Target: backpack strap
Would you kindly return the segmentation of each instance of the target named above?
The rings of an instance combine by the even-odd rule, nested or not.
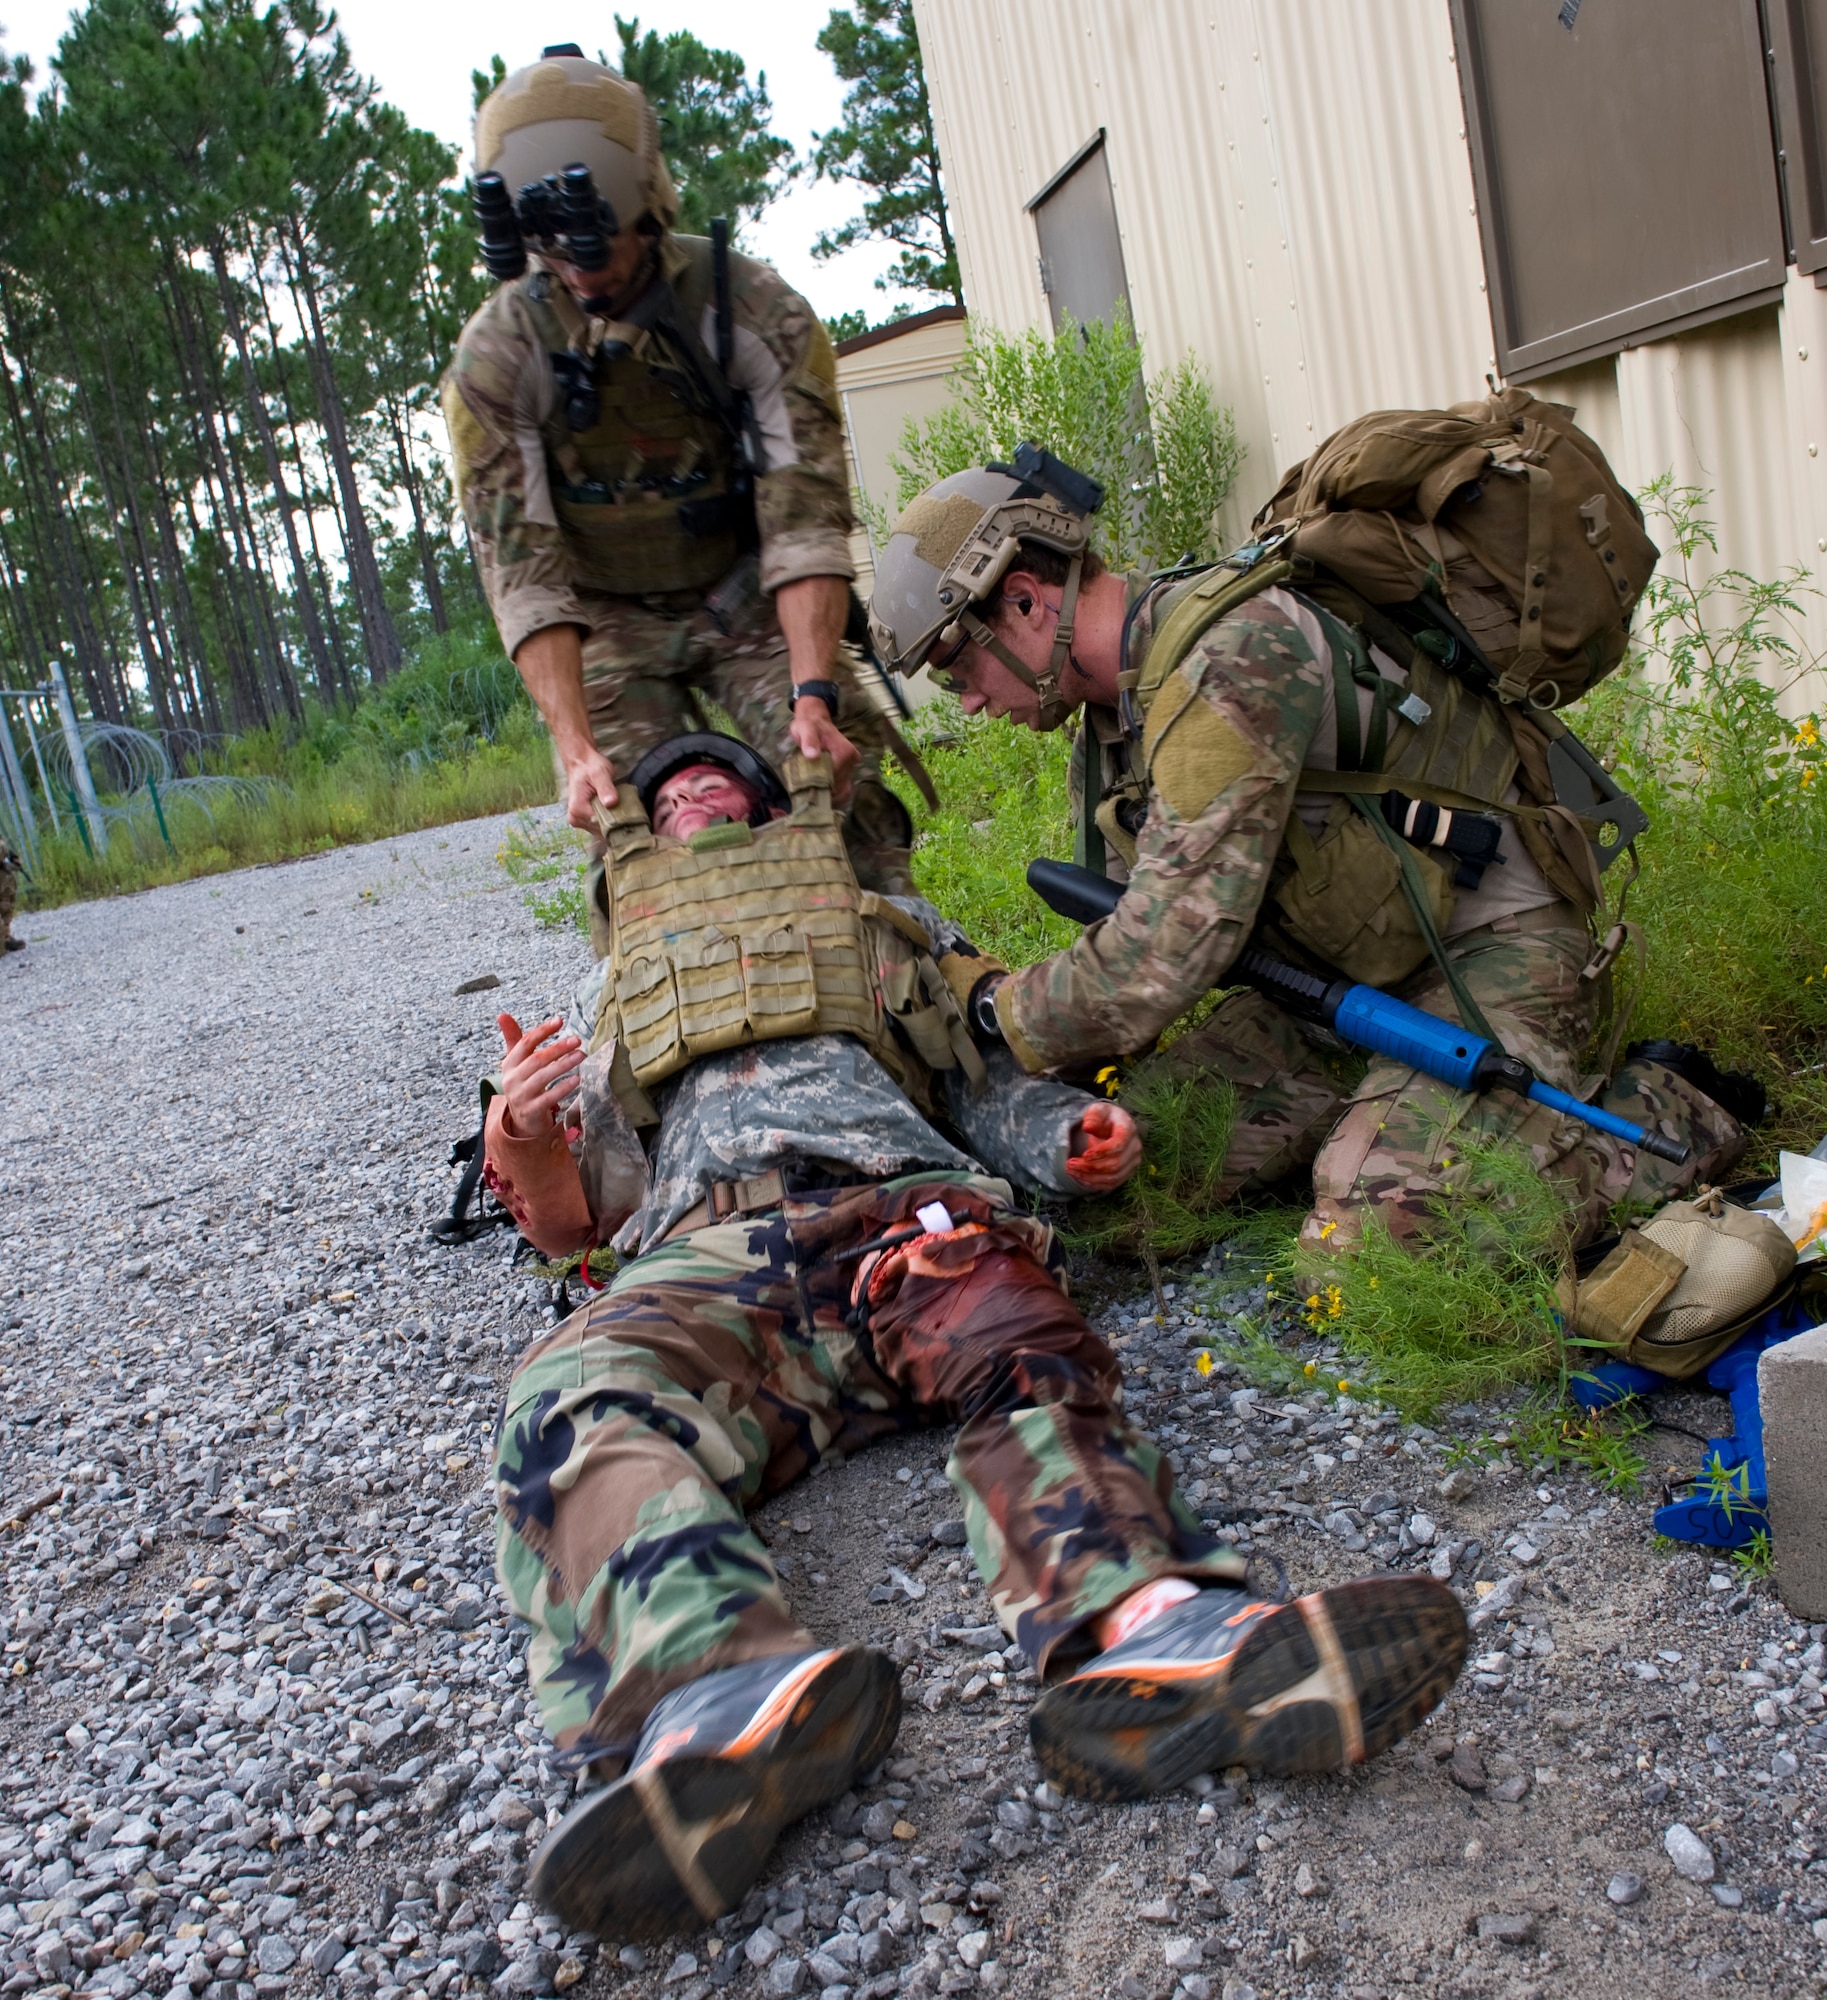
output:
[[[1541,643],[1542,618],[1553,534],[1552,510],[1554,478],[1545,465],[1531,461],[1527,431],[1523,439],[1507,439],[1491,448],[1492,470],[1526,478],[1529,486],[1523,592],[1518,614],[1521,642],[1513,662],[1497,681],[1499,698],[1511,702],[1525,702],[1547,679],[1548,657]],[[1554,702],[1541,702],[1542,707],[1553,707]]]
[[[1294,559],[1278,557],[1267,561],[1255,558],[1240,572],[1234,565],[1247,550],[1214,566],[1206,575],[1190,584],[1175,600],[1154,637],[1139,669],[1125,668],[1118,676],[1119,691],[1134,696],[1134,706],[1144,714],[1164,683],[1212,624],[1261,591],[1291,582],[1300,574]]]

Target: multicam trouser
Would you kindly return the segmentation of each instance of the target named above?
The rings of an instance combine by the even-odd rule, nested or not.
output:
[[[1220,1073],[1237,1087],[1239,1102],[1218,1199],[1269,1187],[1311,1164],[1316,1201],[1301,1231],[1303,1247],[1328,1252],[1349,1246],[1371,1210],[1399,1237],[1426,1237],[1448,1192],[1466,1193],[1465,1148],[1504,1142],[1526,1149],[1540,1175],[1565,1189],[1576,1248],[1601,1234],[1612,1206],[1626,1197],[1655,1206],[1723,1173],[1744,1150],[1744,1132],[1724,1110],[1666,1067],[1646,1060],[1624,1064],[1598,1101],[1606,1109],[1689,1145],[1688,1164],[1676,1167],[1500,1088],[1475,1097],[1450,1090],[1400,1063],[1376,1057],[1354,1091],[1338,1058],[1313,1047],[1289,1016],[1255,991],[1230,995],[1203,1025],[1152,1060],[1169,1074]],[[1552,1085],[1583,1095],[1593,1079],[1579,1074],[1578,1061],[1592,1037],[1599,996],[1594,982],[1579,977],[1593,950],[1587,932],[1569,906],[1557,905],[1469,932],[1447,945],[1458,972],[1505,1046]],[[1432,964],[1398,990],[1400,997],[1435,1015],[1458,1018],[1446,979]]]
[[[960,1424],[947,1472],[963,1500],[970,1545],[1001,1624],[1042,1669],[1088,1651],[1087,1621],[1148,1579],[1169,1574],[1241,1582],[1242,1559],[1205,1537],[1173,1493],[1170,1467],[1122,1418],[1119,1364],[1060,1289],[1047,1226],[1011,1211],[1005,1182],[930,1174],[795,1199],[770,1213],[700,1229],[662,1244],[622,1270],[604,1293],[535,1345],[514,1373],[497,1446],[499,1571],[512,1606],[533,1627],[528,1667],[548,1730],[561,1747],[590,1762],[625,1759],[649,1711],[667,1691],[718,1667],[816,1644],[793,1616],[766,1548],[745,1522],[744,1507],[886,1433],[948,1421]],[[934,1199],[959,1223],[985,1224],[971,1259],[942,1274],[910,1270],[860,1325],[851,1322],[857,1248],[901,1227]]]
[[[592,621],[582,641],[585,698],[595,742],[617,773],[627,772],[642,755],[676,735],[702,726],[691,701],[694,690],[727,711],[743,738],[778,765],[792,747],[788,650],[771,600],[756,588],[715,616],[700,591],[641,597],[581,595]],[[841,654],[830,673],[842,690],[837,723],[862,753],[845,816],[846,844],[862,887],[884,894],[914,894],[908,862],[909,827],[905,811],[881,779],[887,742],[879,710],[860,688]]]

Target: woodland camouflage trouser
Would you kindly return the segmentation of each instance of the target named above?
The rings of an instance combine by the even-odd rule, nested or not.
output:
[[[701,591],[642,597],[583,594],[580,599],[592,621],[582,640],[585,699],[595,742],[619,775],[652,748],[702,724],[692,702],[694,691],[725,709],[743,738],[778,767],[792,746],[788,650],[771,599],[757,591],[718,620],[706,607]],[[908,826],[904,810],[881,780],[887,740],[876,704],[859,687],[842,652],[830,672],[842,691],[837,722],[861,753],[845,818],[846,843],[862,887],[886,894],[914,894],[908,866]]]
[[[1307,1250],[1348,1248],[1368,1211],[1379,1213],[1397,1237],[1426,1237],[1441,1200],[1467,1184],[1462,1155],[1467,1144],[1511,1143],[1526,1149],[1539,1175],[1562,1186],[1572,1216],[1575,1247],[1602,1234],[1611,1206],[1625,1198],[1657,1205],[1723,1173],[1744,1151],[1744,1132],[1724,1110],[1662,1065],[1644,1060],[1624,1064],[1598,1100],[1605,1108],[1690,1146],[1689,1163],[1674,1167],[1504,1089],[1475,1096],[1449,1090],[1396,1061],[1375,1057],[1354,1091],[1342,1059],[1313,1047],[1289,1016],[1255,991],[1229,996],[1206,1022],[1155,1060],[1168,1075],[1217,1072],[1237,1086],[1239,1102],[1218,1199],[1266,1187],[1311,1164],[1316,1199],[1300,1239]],[[1593,947],[1572,908],[1558,905],[1464,934],[1446,947],[1465,983],[1505,1046],[1553,1085],[1583,1095],[1593,1081],[1577,1065],[1593,1034],[1599,993],[1579,977]],[[1431,964],[1397,990],[1401,999],[1450,1020],[1458,1016],[1443,975]]]
[[[1009,1208],[1005,1182],[930,1174],[787,1201],[778,1211],[704,1228],[660,1245],[623,1269],[604,1293],[535,1345],[514,1374],[497,1443],[498,1569],[513,1609],[533,1626],[528,1668],[548,1730],[560,1746],[592,1761],[627,1757],[652,1706],[669,1690],[722,1666],[817,1644],[791,1613],[766,1547],[745,1523],[744,1507],[884,1434],[947,1421],[961,1423],[948,1467],[998,1619],[1040,1667],[1089,1650],[1085,1622],[1148,1579],[1169,1574],[1241,1582],[1243,1560],[1205,1536],[1174,1495],[1167,1461],[1122,1418],[1119,1366],[1048,1270],[1052,1232]],[[859,1329],[846,1323],[857,1264],[838,1255],[902,1225],[933,1199],[988,1230],[956,1248],[979,1254],[945,1275],[909,1272]]]

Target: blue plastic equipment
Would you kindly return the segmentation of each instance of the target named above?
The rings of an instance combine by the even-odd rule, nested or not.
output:
[[[1757,1373],[1759,1359],[1767,1348],[1792,1338],[1820,1322],[1817,1298],[1793,1295],[1768,1309],[1741,1338],[1709,1364],[1706,1383],[1728,1395],[1733,1414],[1734,1436],[1708,1440],[1698,1473],[1678,1484],[1689,1489],[1677,1497],[1671,1488],[1654,1517],[1655,1531],[1672,1539],[1725,1549],[1747,1547],[1759,1532],[1769,1536],[1768,1494]],[[1649,1396],[1675,1386],[1669,1378],[1621,1361],[1606,1361],[1570,1383],[1573,1398],[1588,1410],[1612,1407],[1634,1396]]]
[[[1295,1016],[1317,1022],[1354,1046],[1392,1058],[1455,1089],[1478,1093],[1497,1084],[1674,1164],[1686,1163],[1688,1149],[1538,1080],[1523,1060],[1462,1026],[1425,1012],[1370,986],[1315,975],[1254,950],[1244,950],[1236,960],[1235,971]],[[1073,864],[1037,859],[1027,867],[1028,886],[1061,915],[1088,924],[1110,915],[1123,895],[1123,886]]]

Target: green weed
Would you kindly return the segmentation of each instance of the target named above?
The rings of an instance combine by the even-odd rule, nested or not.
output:
[[[1108,498],[1091,526],[1097,551],[1112,568],[1168,566],[1187,556],[1213,557],[1213,517],[1235,481],[1244,454],[1229,410],[1216,403],[1204,372],[1190,354],[1166,372],[1145,379],[1143,349],[1125,308],[1120,306],[1109,323],[1066,324],[1055,333],[1006,334],[973,319],[954,382],[955,398],[924,424],[908,420],[893,465],[902,507],[934,481],[993,460],[1006,460],[1021,440],[1034,441],[1104,483]],[[886,537],[886,522],[877,517],[869,524],[878,546]]]
[[[572,929],[588,934],[586,907],[587,835],[566,825],[537,822],[529,813],[521,813],[507,831],[498,850],[496,859],[512,880],[524,887],[523,900],[542,927]]]
[[[1774,1573],[1774,1557],[1771,1538],[1767,1531],[1761,1528],[1753,1531],[1750,1541],[1746,1545],[1732,1551],[1732,1561],[1742,1574],[1753,1579],[1766,1577]]]
[[[1534,1469],[1545,1472],[1577,1469],[1607,1489],[1621,1494],[1636,1490],[1649,1463],[1641,1446],[1651,1427],[1648,1417],[1627,1402],[1601,1411],[1588,1411],[1558,1394],[1547,1394],[1529,1399],[1509,1420],[1515,1451]]]
[[[1779,1149],[1809,1150],[1827,1128],[1827,947],[1827,878],[1818,861],[1827,837],[1827,793],[1819,716],[1787,714],[1820,683],[1821,662],[1805,652],[1800,622],[1817,589],[1799,568],[1772,583],[1731,568],[1707,568],[1717,550],[1703,492],[1662,479],[1644,494],[1651,531],[1666,552],[1638,619],[1640,651],[1627,665],[1568,712],[1568,719],[1643,804],[1653,824],[1639,846],[1644,871],[1629,895],[1629,915],[1643,925],[1650,957],[1629,1032],[1705,1043],[1723,1065],[1753,1070],[1770,1089],[1775,1115],[1756,1133],[1740,1173],[1773,1172]],[[1629,865],[1620,862],[1606,878],[1615,885]]]

